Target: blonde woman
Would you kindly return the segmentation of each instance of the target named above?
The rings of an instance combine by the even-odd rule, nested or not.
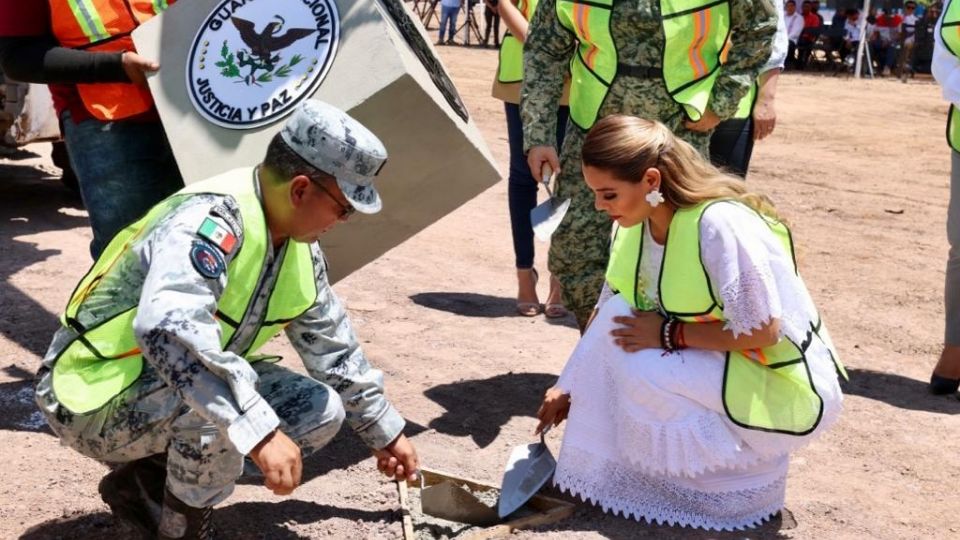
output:
[[[783,507],[789,454],[835,422],[843,400],[836,375],[843,372],[816,308],[796,269],[790,234],[769,202],[746,191],[744,183],[715,169],[689,144],[677,138],[662,123],[618,115],[599,120],[586,137],[581,155],[585,179],[595,198],[595,206],[616,221],[604,290],[589,327],[539,410],[540,429],[569,417],[555,475],[557,486],[614,513],[648,521],[728,531],[755,526],[775,515]]]

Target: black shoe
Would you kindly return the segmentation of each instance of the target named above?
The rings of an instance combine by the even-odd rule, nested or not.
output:
[[[129,524],[145,539],[153,539],[156,535],[160,519],[166,475],[166,454],[160,454],[127,463],[107,474],[99,483],[98,490],[102,499],[110,508],[115,518]]]
[[[951,379],[932,374],[928,388],[931,393],[935,395],[945,395],[955,393],[960,389],[960,379]]]
[[[164,497],[162,515],[157,536],[158,540],[213,540],[214,536],[212,515],[213,507],[196,508],[189,506],[174,496],[167,490]]]

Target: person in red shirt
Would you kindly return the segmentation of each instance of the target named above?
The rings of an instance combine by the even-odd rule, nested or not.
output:
[[[899,14],[892,12],[891,9],[877,17],[875,26],[876,34],[873,45],[873,53],[875,62],[878,64],[878,71],[882,74],[891,72],[895,66],[896,62],[897,50],[896,45],[898,41],[900,29],[903,19]]]
[[[820,18],[812,10],[812,3],[808,0],[804,0],[801,6],[801,13],[804,23],[803,29],[800,35],[797,48],[798,50],[798,67],[804,70],[809,60],[813,45],[819,36],[821,29]]]
[[[83,200],[89,215],[94,236],[90,253],[96,258],[116,232],[137,219],[158,202],[183,187],[183,181],[155,109],[122,120],[106,121],[94,117],[80,98],[76,88],[77,83],[132,83],[146,87],[146,73],[158,70],[160,65],[131,51],[99,52],[62,47],[53,35],[50,19],[50,6],[68,0],[30,1],[0,0],[0,68],[8,78],[24,82],[48,84]]]

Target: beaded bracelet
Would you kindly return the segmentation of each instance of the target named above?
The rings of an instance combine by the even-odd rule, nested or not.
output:
[[[661,348],[668,352],[687,348],[683,333],[684,324],[679,320],[673,317],[666,317],[661,325],[660,338]]]

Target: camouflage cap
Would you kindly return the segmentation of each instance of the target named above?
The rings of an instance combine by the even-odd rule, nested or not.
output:
[[[284,142],[303,159],[318,169],[335,177],[338,185],[345,197],[358,212],[370,214],[379,212],[382,206],[381,199],[373,184],[373,180],[387,159],[387,152],[380,140],[364,126],[341,110],[325,102],[309,99],[298,105],[280,132]]]

